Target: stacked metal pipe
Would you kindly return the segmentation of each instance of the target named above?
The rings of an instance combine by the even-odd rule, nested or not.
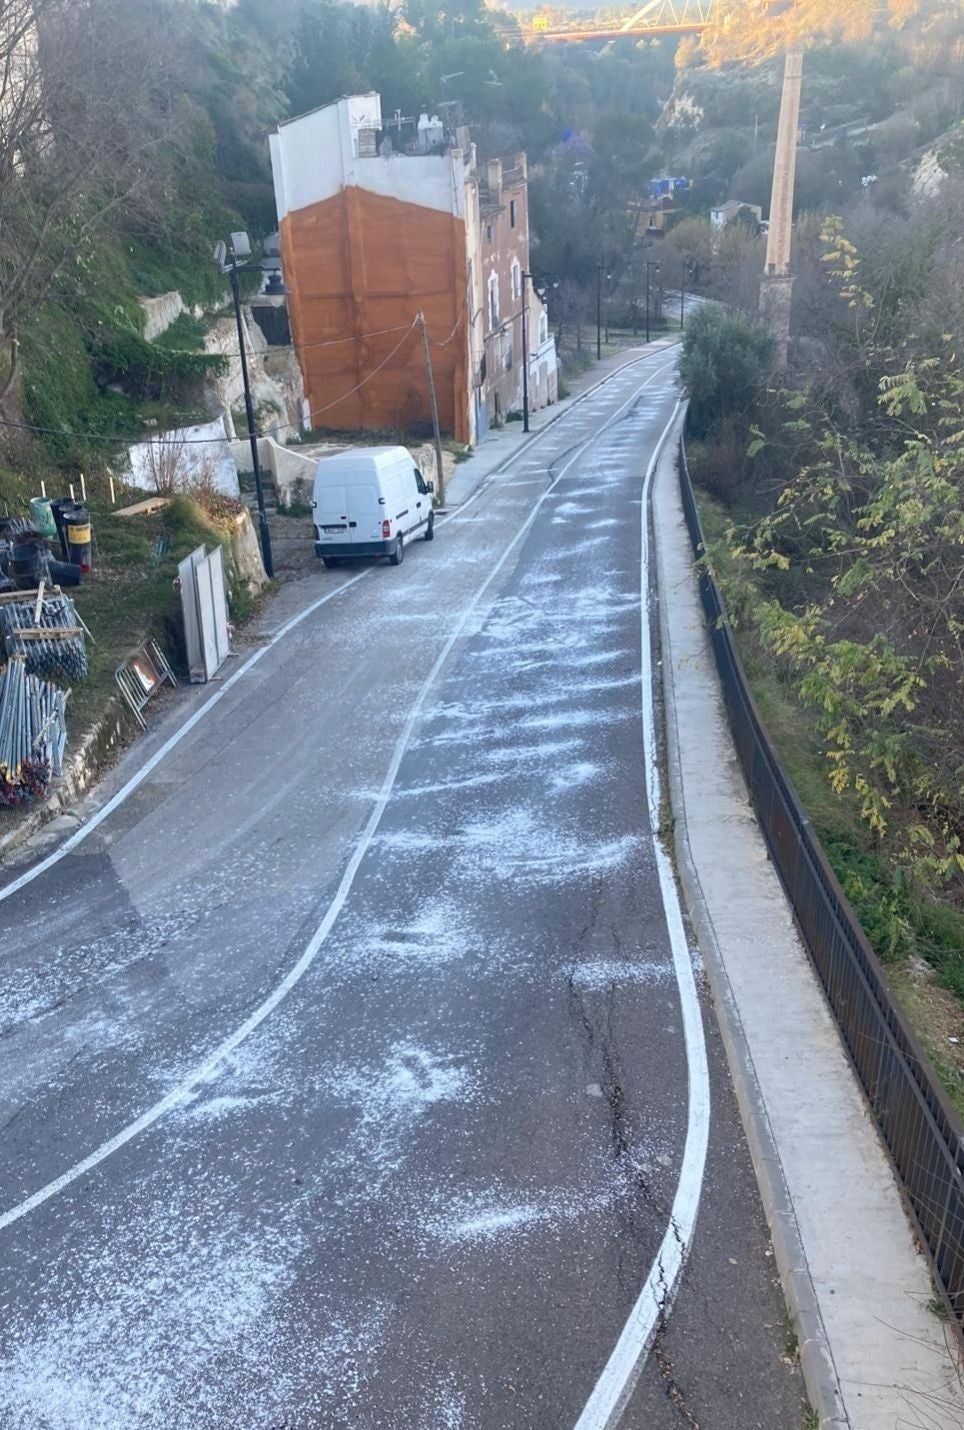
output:
[[[20,654],[25,658],[27,671],[31,675],[71,682],[85,679],[88,673],[87,658],[83,633],[73,601],[61,593],[42,599],[39,614],[33,598],[23,601],[6,601],[0,605],[0,628],[8,655]],[[41,637],[40,631],[51,633]]]
[[[66,744],[65,693],[50,683],[27,674],[23,657],[13,656],[0,674],[0,805],[17,806],[46,794],[52,774],[61,774],[63,754]]]

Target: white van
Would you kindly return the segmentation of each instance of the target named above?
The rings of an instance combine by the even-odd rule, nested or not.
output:
[[[330,567],[343,559],[385,554],[394,566],[402,563],[405,542],[420,531],[427,542],[434,538],[434,516],[432,508],[432,484],[425,480],[404,446],[355,448],[318,461],[314,482],[313,511],[315,553]]]

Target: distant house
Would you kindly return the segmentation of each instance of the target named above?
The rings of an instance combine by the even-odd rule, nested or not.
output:
[[[629,208],[633,222],[636,239],[662,237],[668,226],[668,219],[676,210],[677,202],[690,186],[690,180],[683,176],[663,175],[648,180],[648,196],[646,201],[633,203]]]
[[[290,322],[301,365],[312,425],[359,431],[415,430],[430,420],[421,334],[413,320],[422,312],[429,339],[441,426],[461,441],[473,444],[490,424],[522,406],[522,305],[527,297],[531,406],[556,400],[556,350],[529,277],[528,182],[524,153],[479,163],[467,128],[450,129],[435,115],[383,121],[378,93],[348,96],[282,125],[271,138],[271,157]]]
[[[666,175],[656,177],[649,180],[648,188],[650,200],[654,202],[667,198],[672,198],[689,187],[689,180],[683,176],[670,176]]]
[[[739,200],[730,200],[719,207],[710,210],[710,219],[712,227],[717,230],[721,230],[737,218],[740,213],[746,211],[753,217],[758,225],[762,223],[762,207]]]

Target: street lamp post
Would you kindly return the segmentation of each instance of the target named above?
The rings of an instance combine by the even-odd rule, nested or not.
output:
[[[222,272],[227,272],[230,277],[237,326],[248,432],[252,457],[259,521],[259,533],[262,556],[266,574],[271,579],[274,575],[272,548],[264,495],[254,411],[247,361],[245,335],[242,313],[237,258],[246,259],[251,254],[250,242],[245,232],[231,233],[229,262],[225,262],[228,252],[223,242],[219,242],[215,251],[215,261]]]
[[[654,269],[658,274],[659,270],[659,264],[647,260],[645,265],[646,271],[646,343],[649,344],[650,340],[650,270]]]
[[[532,276],[529,272],[523,271],[521,275],[522,295],[522,368],[523,390],[523,432],[527,434],[530,430],[529,391],[528,313],[528,284]]]

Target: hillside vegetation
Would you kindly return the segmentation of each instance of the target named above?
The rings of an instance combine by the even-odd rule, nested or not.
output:
[[[805,62],[810,133],[829,68],[845,76],[835,125],[862,116],[878,127],[854,137],[838,134],[803,167],[792,263],[795,276],[790,370],[774,378],[768,374],[755,321],[761,240],[751,239],[728,270],[710,244],[703,253],[705,286],[726,298],[734,312],[706,310],[689,327],[682,370],[693,399],[689,422],[693,475],[707,493],[712,552],[762,704],[839,874],[879,952],[887,961],[951,1090],[964,1107],[964,725],[964,385],[960,359],[964,344],[964,185],[960,139],[961,87],[943,83],[964,60],[964,22],[957,6],[903,7],[899,27],[886,21],[859,45],[809,50]],[[728,70],[694,62],[682,73],[678,94],[700,95],[704,113],[686,142],[713,143],[705,114],[725,89]],[[693,216],[666,239],[677,259],[708,238]],[[765,89],[772,61],[740,70],[739,87]],[[734,171],[729,191],[753,200],[751,162]],[[727,123],[726,133],[746,138],[747,127]]]
[[[645,176],[653,124],[673,81],[673,44],[622,45],[603,56],[585,51],[540,54],[511,42],[512,20],[470,0],[446,6],[411,0],[402,6],[337,4],[334,0],[241,0],[231,6],[197,0],[5,0],[0,10],[0,51],[17,104],[0,105],[0,220],[6,241],[0,257],[0,408],[6,464],[29,474],[52,464],[90,470],[110,460],[118,439],[202,415],[204,379],[220,365],[174,331],[164,343],[147,343],[139,299],[177,289],[202,320],[225,305],[224,283],[210,259],[216,240],[243,226],[258,240],[276,225],[266,136],[278,121],[354,90],[380,89],[385,113],[411,119],[446,102],[449,116],[469,121],[483,153],[527,148],[534,163],[533,206],[548,265],[557,263],[568,286],[590,290],[601,233],[623,228],[627,201]],[[555,204],[551,188],[577,152],[586,163],[578,206]]]

